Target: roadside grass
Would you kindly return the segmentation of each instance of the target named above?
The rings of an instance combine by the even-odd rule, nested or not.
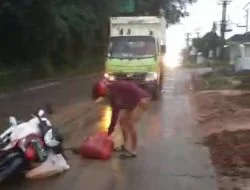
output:
[[[208,61],[201,64],[199,64],[189,61],[184,61],[182,65],[183,68],[199,68],[210,67],[214,69],[223,69],[228,68],[228,69],[232,67],[229,63],[228,61],[221,61],[217,60],[219,61],[208,62]]]
[[[209,67],[209,63],[199,64],[193,63],[189,61],[184,61],[182,65],[183,68],[193,69],[194,68],[200,68]]]
[[[229,76],[227,76],[213,72],[209,72],[211,73],[207,73],[201,76],[201,78],[203,82],[202,90],[219,90],[228,89],[232,89],[234,88],[233,77]]]
[[[200,82],[196,82],[196,84],[200,84],[196,88],[199,90],[222,90],[227,89],[246,90],[250,90],[250,73],[240,73],[236,74],[231,72],[232,71],[224,70],[213,70],[213,71],[202,75],[197,78],[197,75],[195,80]]]
[[[228,61],[222,61],[218,60],[210,64],[212,66],[210,67],[219,68],[231,68],[232,67],[231,63],[230,65]]]
[[[195,88],[199,91],[202,90],[220,90],[229,89],[246,90],[250,90],[250,71],[246,71],[239,73],[235,73],[233,70],[233,66],[231,65],[227,62],[223,62],[219,61],[220,62],[213,62],[215,63],[209,65],[212,69],[212,71],[204,74],[200,76],[195,76],[195,80],[194,78],[193,81],[196,86]]]
[[[250,90],[250,72],[246,73],[243,73],[234,77],[241,82],[240,83],[240,84],[236,86],[236,89],[243,90]]]

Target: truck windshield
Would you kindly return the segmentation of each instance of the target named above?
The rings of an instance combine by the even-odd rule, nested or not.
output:
[[[118,37],[115,37],[111,38],[109,46],[109,51],[110,57],[115,58],[121,58],[125,59],[130,58],[147,58],[152,57],[156,55],[156,44],[154,38],[150,36],[122,36]]]

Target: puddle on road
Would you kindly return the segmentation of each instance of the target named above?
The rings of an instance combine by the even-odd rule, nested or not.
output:
[[[153,114],[149,117],[147,118],[148,122],[146,122],[150,125],[146,127],[146,132],[145,130],[147,140],[150,141],[160,140],[161,136],[162,138],[163,132],[163,127],[162,127],[163,125],[162,120],[159,114]]]

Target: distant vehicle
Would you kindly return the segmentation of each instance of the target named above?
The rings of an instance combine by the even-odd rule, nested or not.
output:
[[[162,87],[163,73],[163,59],[166,47],[165,43],[166,23],[165,17],[147,16],[141,17],[116,17],[110,19],[110,36],[108,53],[105,65],[105,73],[104,77],[110,81],[121,80],[129,80],[133,81],[150,92],[151,92],[154,99],[158,99],[160,95],[160,91]]]

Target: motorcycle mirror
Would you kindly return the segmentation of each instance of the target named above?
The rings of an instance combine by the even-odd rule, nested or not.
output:
[[[17,121],[15,117],[14,116],[10,116],[9,119],[9,125],[12,126],[17,126]]]
[[[40,109],[38,112],[38,116],[40,117],[44,116],[45,112],[44,110]]]

